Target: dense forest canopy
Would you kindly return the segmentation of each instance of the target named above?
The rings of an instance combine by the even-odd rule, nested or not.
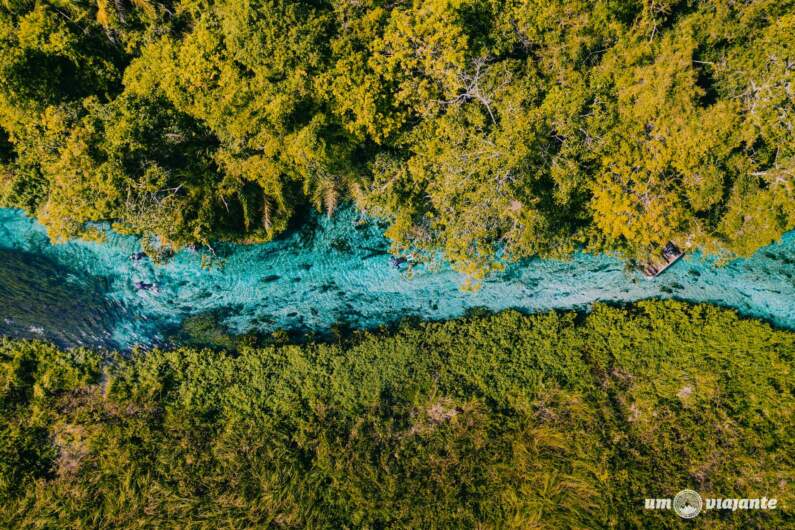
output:
[[[523,316],[515,312],[458,321],[407,326],[392,334],[364,333],[336,344],[242,346],[236,355],[185,348],[141,353],[104,363],[100,355],[83,349],[60,351],[47,344],[0,339],[0,526],[7,528],[544,528],[682,528],[682,522],[671,510],[644,510],[644,497],[670,497],[688,486],[708,498],[776,497],[776,510],[704,511],[694,523],[700,528],[785,528],[793,516],[793,359],[795,335],[721,309],[670,302],[646,302],[628,310],[599,306],[584,319],[571,313]]]
[[[748,255],[795,226],[795,1],[791,0],[448,0],[403,1],[323,0],[3,0],[0,4],[0,205],[23,207],[43,222],[54,239],[90,235],[90,221],[108,220],[125,232],[154,235],[175,246],[221,239],[265,241],[283,231],[298,209],[311,205],[329,214],[349,199],[366,213],[388,219],[395,249],[442,250],[458,269],[478,277],[495,266],[497,257],[562,256],[579,247],[640,258],[668,241],[731,255]]]

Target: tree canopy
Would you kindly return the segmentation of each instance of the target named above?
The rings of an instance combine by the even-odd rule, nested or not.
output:
[[[424,1],[324,0],[6,0],[0,4],[0,205],[23,207],[43,222],[54,239],[83,236],[91,221],[112,221],[120,230],[157,236],[173,246],[223,239],[264,242],[280,233],[299,209],[310,205],[330,215],[344,201],[390,222],[388,233],[397,250],[443,251],[457,268],[478,278],[507,258],[566,255],[576,248],[644,257],[670,240],[683,247],[745,256],[795,227],[795,3],[791,0],[625,0],[428,0]]]

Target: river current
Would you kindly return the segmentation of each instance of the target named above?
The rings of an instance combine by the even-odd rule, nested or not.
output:
[[[415,267],[411,273],[392,266],[383,228],[374,222],[362,223],[353,209],[342,210],[331,219],[316,215],[274,242],[256,245],[218,244],[213,265],[206,267],[207,251],[183,250],[161,265],[155,265],[147,259],[130,259],[141,248],[139,239],[108,231],[104,243],[76,241],[52,245],[43,227],[17,210],[0,209],[0,335],[49,339],[63,346],[87,345],[127,349],[166,342],[186,319],[211,314],[230,334],[267,333],[279,329],[324,334],[337,325],[355,328],[369,328],[411,317],[432,320],[455,318],[476,307],[496,311],[511,307],[528,312],[562,309],[586,310],[596,301],[627,302],[656,297],[712,303],[737,309],[741,314],[765,319],[778,326],[795,329],[795,232],[752,256],[719,267],[713,259],[687,256],[653,281],[625,268],[623,261],[607,255],[576,254],[568,261],[532,259],[507,266],[505,271],[490,276],[477,292],[462,290],[463,277],[443,264],[436,267]]]

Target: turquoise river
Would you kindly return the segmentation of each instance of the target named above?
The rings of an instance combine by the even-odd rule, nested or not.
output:
[[[497,310],[512,308],[530,312],[558,309],[587,310],[595,301],[626,302],[655,297],[712,303],[735,308],[743,315],[761,317],[780,327],[795,328],[795,233],[745,259],[718,266],[712,260],[689,255],[655,280],[648,280],[613,257],[578,254],[568,261],[532,259],[512,265],[488,278],[478,292],[461,290],[462,277],[446,266],[416,267],[411,275],[392,266],[382,227],[374,222],[360,222],[354,210],[345,210],[330,219],[316,215],[275,241],[258,245],[217,245],[215,266],[202,267],[203,252],[183,250],[162,265],[154,265],[147,259],[130,259],[141,248],[138,239],[108,232],[105,243],[77,241],[52,246],[43,228],[18,210],[0,209],[0,335],[46,338],[64,346],[84,345],[124,348],[164,343],[187,317],[212,314],[229,333],[270,332],[277,329],[324,334],[337,325],[366,329],[412,317],[434,320],[454,318],[474,308]],[[157,287],[141,289],[141,283]]]

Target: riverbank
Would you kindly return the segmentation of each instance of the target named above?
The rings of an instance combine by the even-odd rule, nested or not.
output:
[[[792,516],[793,376],[794,334],[716,307],[669,302],[641,302],[625,309],[598,305],[586,316],[567,313],[524,315],[513,311],[440,323],[419,323],[385,334],[357,333],[337,344],[242,346],[236,354],[184,348],[116,357],[108,366],[97,353],[82,349],[62,351],[43,343],[3,340],[0,349],[0,427],[0,526],[211,528],[290,527],[592,527],[676,528],[680,521],[672,511],[644,509],[644,499],[670,497],[688,487],[709,498],[777,497],[777,510],[702,513],[695,521],[711,528],[780,527]]]

